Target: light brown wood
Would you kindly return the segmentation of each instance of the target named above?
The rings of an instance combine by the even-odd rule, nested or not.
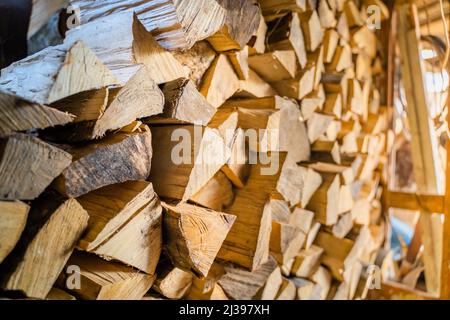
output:
[[[234,51],[227,53],[227,55],[240,81],[241,80],[247,80],[249,77],[249,47],[245,46],[242,50],[238,51]]]
[[[68,261],[58,280],[59,286],[82,300],[138,300],[142,298],[151,287],[155,279],[155,276],[138,272],[131,268],[115,262],[108,262],[94,255],[75,251]],[[76,286],[77,282],[73,277],[79,277],[79,287]]]
[[[19,292],[30,298],[45,299],[70,256],[78,239],[86,228],[89,215],[75,199],[64,200],[52,194],[45,194],[33,205],[27,225],[19,242],[9,257],[2,263],[2,275],[1,286],[3,290]]]
[[[21,99],[16,96],[0,91],[0,134],[10,134],[13,132],[23,131],[33,129],[43,129],[59,125],[63,125],[72,122],[75,117],[71,114],[54,109],[44,105],[29,102]]]
[[[299,64],[303,69],[306,65],[307,60],[306,57],[306,47],[300,24],[300,19],[296,13],[292,13],[278,19],[269,23],[268,27],[271,31],[268,35],[267,41],[270,51],[281,50],[292,50],[296,53]]]
[[[70,197],[77,197],[105,186],[118,183],[134,180],[145,180],[150,174],[152,152],[151,141],[152,137],[150,131],[145,133],[117,134],[109,136],[97,142],[82,146],[71,148],[68,150],[73,156],[74,160],[70,166],[62,172],[61,176],[55,181],[54,186],[59,192]],[[102,163],[107,163],[110,161],[120,165],[105,167]]]
[[[40,104],[48,104],[80,92],[96,89],[111,85],[117,84],[118,80],[108,68],[99,59],[92,50],[88,48],[89,44],[77,41],[54,47],[50,47],[11,65],[3,70],[0,79],[0,89],[4,92],[17,96],[28,101]]]
[[[271,211],[268,202],[271,193],[275,190],[277,181],[286,156],[285,154],[272,153],[271,157],[272,161],[271,166],[262,164],[252,165],[250,176],[246,185],[243,189],[237,190],[235,200],[233,204],[226,212],[237,216],[237,218],[226,239],[219,253],[218,258],[235,263],[251,270],[255,270],[268,259],[269,253],[270,232],[271,224]]]
[[[239,79],[235,73],[233,68],[226,55],[220,54],[214,61],[206,73],[203,79],[200,91],[205,97],[206,99],[213,107],[218,108],[239,89],[240,85]]]
[[[250,67],[260,75],[262,79],[268,82],[273,82],[290,79],[295,77],[297,68],[297,60],[294,50],[279,50],[263,54],[251,56],[249,59],[249,63]]]
[[[215,33],[223,26],[226,16],[226,11],[220,4],[215,1],[209,0],[203,0],[190,3],[183,1],[165,1],[157,0],[148,2],[144,2],[136,0],[129,0],[110,3],[104,3],[101,1],[71,0],[72,4],[79,8],[79,15],[82,24],[93,22],[100,20],[113,20],[116,13],[135,13],[140,23],[144,26],[147,31],[151,32],[157,41],[164,47],[169,50],[182,49],[189,49],[198,41],[202,40]],[[197,14],[202,11],[202,15]]]
[[[194,276],[190,273],[175,267],[163,261],[158,267],[157,273],[157,277],[153,285],[153,289],[165,297],[171,299],[180,299],[184,297],[190,289],[193,282]]]
[[[105,187],[91,192],[78,198],[79,202],[88,213],[90,218],[87,230],[85,234],[78,244],[79,248],[96,254],[108,260],[116,260],[150,274],[154,274],[160,255],[162,244],[162,209],[150,183],[142,181],[132,181]],[[110,199],[114,199],[113,204]]]
[[[224,265],[225,271],[225,275],[217,282],[222,288],[227,296],[231,299],[238,300],[251,300],[257,298],[264,300],[274,299],[282,283],[281,274],[276,262],[272,257],[253,273],[230,264]],[[271,285],[267,287],[266,283]],[[272,277],[271,281],[268,280]]]
[[[227,236],[236,218],[235,216],[181,203],[176,206],[172,206],[167,204],[162,204],[166,211],[164,215],[164,236],[167,242],[167,250],[173,264],[178,267],[185,270],[191,271],[196,274],[206,276],[210,269],[223,242]]]
[[[0,179],[2,183],[0,186],[0,199],[11,200],[19,199],[24,200],[31,200],[37,198],[63,170],[69,166],[72,158],[70,154],[43,141],[28,135],[22,134],[14,134],[0,139],[3,146],[1,154],[0,167]]]
[[[19,240],[22,233],[25,227],[28,215],[30,208],[27,204],[19,201],[0,201],[0,211],[1,215],[0,224],[0,263],[4,260],[13,249]]]
[[[256,0],[247,1],[245,0],[219,0],[218,2],[226,11],[225,25],[221,30],[208,38],[209,41],[216,51],[221,52],[232,50],[242,50],[250,40],[252,36],[258,29],[261,17],[259,5]],[[245,11],[245,15],[241,14]]]
[[[300,13],[299,16],[301,23],[302,30],[305,41],[307,51],[311,52],[315,51],[323,40],[323,32],[320,20],[316,10],[311,10],[313,11],[308,11],[304,13]]]

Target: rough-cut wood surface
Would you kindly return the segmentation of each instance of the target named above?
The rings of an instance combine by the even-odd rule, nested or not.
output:
[[[131,268],[115,262],[108,262],[99,258],[94,255],[79,252],[75,252],[68,261],[64,270],[58,280],[58,285],[82,300],[140,300],[151,287],[155,279],[155,276],[138,272]],[[79,288],[74,287],[73,276],[80,276],[80,284]],[[76,270],[69,268],[72,266],[78,266],[80,271]]]
[[[164,235],[167,242],[167,250],[173,264],[179,268],[194,272],[196,274],[206,276],[213,263],[220,248],[236,218],[235,216],[206,209],[187,204],[180,204],[176,206],[172,206],[164,204],[166,211],[164,215]]]
[[[199,92],[192,81],[185,78],[181,78],[165,84],[162,89],[165,97],[165,102],[164,111],[162,116],[171,120],[185,122],[196,125],[201,125],[205,126],[209,123],[216,111]]]
[[[196,42],[206,38],[219,30],[224,25],[226,14],[226,10],[213,0],[188,1],[186,0],[153,0],[149,1],[133,0],[116,0],[105,3],[100,0],[72,0],[71,4],[80,8],[81,23],[84,24],[120,12],[126,11],[135,12],[139,20],[145,27],[147,31],[152,32],[158,42],[164,47],[171,50],[178,49],[188,49],[193,46]]]
[[[0,134],[9,134],[13,132],[23,131],[33,129],[42,129],[59,125],[63,125],[71,122],[74,120],[74,116],[68,113],[57,110],[44,105],[33,103],[23,100],[16,96],[6,93],[0,92]]]
[[[118,80],[113,76],[112,72],[107,69],[87,46],[81,42],[74,41],[70,44],[65,44],[58,46],[48,48],[11,65],[7,68],[3,69],[0,78],[0,89],[4,91],[18,96],[29,101],[41,104],[46,104],[51,103],[79,92],[100,88],[105,86],[117,84]]]
[[[45,194],[34,203],[23,235],[13,252],[2,265],[2,272],[1,289],[9,291],[18,291],[31,298],[45,299],[72,252],[77,241],[87,226],[88,214],[75,199],[63,200],[52,194]]]
[[[70,165],[72,157],[66,152],[62,150],[33,137],[22,134],[15,134],[0,139],[1,143],[0,174],[0,199],[12,200],[16,199],[27,200],[31,200],[37,198],[50,184],[64,170]]]
[[[271,222],[271,212],[268,203],[270,194],[275,190],[280,171],[285,159],[286,155],[282,153],[273,153],[273,162],[275,174],[269,175],[264,175],[269,166],[260,164],[252,165],[250,176],[246,185],[243,189],[237,190],[235,201],[226,212],[238,216],[226,239],[219,253],[218,257],[223,260],[230,261],[251,270],[256,270],[261,264],[265,263],[269,256],[269,249]]]
[[[221,52],[232,50],[242,50],[244,47],[250,40],[253,35],[258,29],[261,19],[259,6],[256,0],[219,0],[217,1],[226,11],[226,15],[225,24],[223,28],[215,34],[208,38],[209,41],[216,51]]]
[[[231,264],[227,264],[224,266],[225,270],[225,274],[218,282],[223,289],[225,293],[230,299],[237,300],[253,300],[263,290],[266,283],[271,274],[277,269],[277,262],[272,258],[271,258],[253,272],[251,272]]]
[[[143,133],[123,134],[117,134],[107,137],[101,141],[69,149],[68,151],[73,155],[74,160],[56,181],[54,185],[59,192],[71,197],[78,197],[91,191],[109,185],[134,180],[145,180],[150,174],[152,154],[152,150],[151,141],[152,137],[150,132]]]
[[[85,24],[77,28],[68,31],[66,35],[65,44],[68,45],[81,41],[86,44],[111,71],[117,78],[123,86],[141,67],[140,63],[149,66],[152,70],[152,77],[158,84],[173,80],[181,77],[186,76],[187,72],[170,53],[158,44],[151,34],[147,32],[140,22],[134,18],[133,12],[127,12],[125,11],[112,16],[112,20],[108,17],[101,18],[92,23]],[[114,32],[110,32],[111,25],[115,25]]]
[[[13,249],[19,240],[22,233],[25,227],[30,207],[26,204],[22,202],[18,201],[0,201],[0,217],[1,215],[0,224],[0,264],[4,260]]]
[[[78,200],[90,217],[87,231],[78,244],[79,248],[96,254],[109,260],[116,260],[150,274],[154,274],[160,255],[162,244],[162,209],[150,183],[143,181],[132,181],[108,186],[79,197]]]

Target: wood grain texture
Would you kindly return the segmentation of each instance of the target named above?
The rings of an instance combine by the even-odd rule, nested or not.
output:
[[[2,182],[0,186],[0,199],[12,200],[16,199],[27,200],[32,200],[38,197],[62,171],[69,166],[72,158],[70,154],[60,149],[46,143],[36,138],[23,134],[15,134],[0,139],[1,143],[0,178]]]
[[[78,41],[64,44],[54,47],[50,47],[13,64],[2,71],[0,79],[0,89],[4,91],[18,96],[23,99],[40,104],[48,104],[77,93],[102,87],[117,84],[118,80],[112,74],[86,45]]]
[[[183,203],[176,206],[171,206],[163,203],[166,212],[164,215],[164,233],[167,243],[167,251],[173,264],[182,269],[190,271],[198,275],[203,276],[207,275],[215,259],[220,248],[236,218],[235,216],[206,209]]]
[[[89,224],[85,234],[78,244],[79,248],[96,254],[108,260],[116,260],[150,274],[154,274],[160,256],[162,244],[162,210],[157,197],[153,190],[151,183],[143,181],[132,181],[105,187],[91,192],[77,199],[90,216]]]
[[[25,227],[30,207],[26,204],[22,202],[18,201],[13,201],[9,202],[5,201],[0,201],[0,213],[1,217],[0,222],[0,264],[4,260],[13,249],[19,240],[22,233]]]
[[[74,199],[65,200],[51,194],[45,194],[34,204],[24,234],[8,260],[3,265],[1,286],[3,290],[12,291],[18,291],[31,298],[45,299],[70,256],[76,243],[86,227],[89,216],[79,203]]]
[[[78,197],[89,192],[108,185],[134,180],[144,180],[150,175],[152,152],[151,141],[152,137],[150,132],[125,134],[123,133],[113,135],[96,142],[72,148],[68,150],[74,157],[74,161],[72,163],[55,182],[54,186],[61,193],[71,197]]]
[[[42,129],[59,125],[63,125],[71,122],[74,120],[74,116],[68,113],[57,110],[44,105],[29,102],[21,99],[16,96],[6,93],[0,92],[0,134],[9,134],[13,132],[24,131],[32,129]]]
[[[155,279],[155,276],[138,272],[131,268],[118,263],[105,261],[95,255],[83,253],[75,251],[68,261],[64,270],[58,280],[58,285],[82,300],[140,300],[151,287]],[[74,288],[72,281],[69,277],[75,275],[80,276],[80,288]],[[79,268],[79,272],[75,269],[73,267]]]
[[[124,11],[135,12],[139,20],[147,30],[152,33],[156,40],[164,47],[170,50],[191,48],[196,42],[204,39],[218,31],[224,25],[226,14],[226,10],[215,1],[211,0],[202,0],[193,2],[184,0],[153,0],[149,1],[129,0],[118,0],[110,1],[106,4],[99,0],[92,1],[82,0],[72,0],[71,4],[80,7],[81,23],[83,24]],[[198,12],[202,13],[200,16]]]
[[[219,0],[218,2],[226,11],[225,25],[222,29],[207,39],[217,52],[222,52],[232,50],[242,50],[249,41],[253,35],[258,29],[261,17],[259,5],[256,0]]]

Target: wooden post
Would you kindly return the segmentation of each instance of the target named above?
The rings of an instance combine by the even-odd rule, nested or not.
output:
[[[412,137],[412,151],[415,177],[419,194],[437,194],[442,193],[442,181],[436,160],[438,159],[437,148],[437,140],[432,134],[432,125],[428,116],[428,111],[424,78],[424,68],[420,56],[420,33],[415,5],[411,6],[409,2],[402,1],[397,5],[398,23],[398,36],[397,40],[400,48],[402,63],[403,82],[407,99],[408,107],[407,113]],[[422,209],[419,223],[421,231],[421,242],[424,246],[423,259],[424,257],[426,283],[428,292],[439,293],[440,289],[440,274],[441,266],[439,261],[441,254],[441,246],[439,234],[440,225],[439,216],[434,216]],[[416,250],[421,246],[415,246]]]
[[[446,189],[445,193],[444,204],[448,204],[444,208],[445,217],[444,215],[443,239],[442,265],[441,268],[441,299],[450,300],[450,205],[448,205],[450,202],[450,162],[447,158],[446,169]],[[450,108],[450,85],[447,89],[448,93],[447,98],[447,107]],[[447,154],[450,154],[450,140],[447,140],[446,151],[447,149]],[[447,64],[447,71],[450,75],[450,64]],[[450,116],[448,113],[447,118],[448,123],[450,120]]]

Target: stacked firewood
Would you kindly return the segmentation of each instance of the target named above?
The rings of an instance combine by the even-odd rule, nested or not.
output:
[[[61,19],[75,20],[76,25],[61,36],[61,44],[46,48],[2,70],[0,80],[0,281],[1,295],[45,299],[339,299],[364,298],[366,271],[373,264],[384,239],[380,184],[386,140],[386,111],[381,105],[375,80],[383,71],[377,38],[367,23],[367,7],[378,1],[328,0],[311,1],[243,0],[125,0],[110,2],[95,0],[72,0],[70,9],[78,16],[57,15]]]

